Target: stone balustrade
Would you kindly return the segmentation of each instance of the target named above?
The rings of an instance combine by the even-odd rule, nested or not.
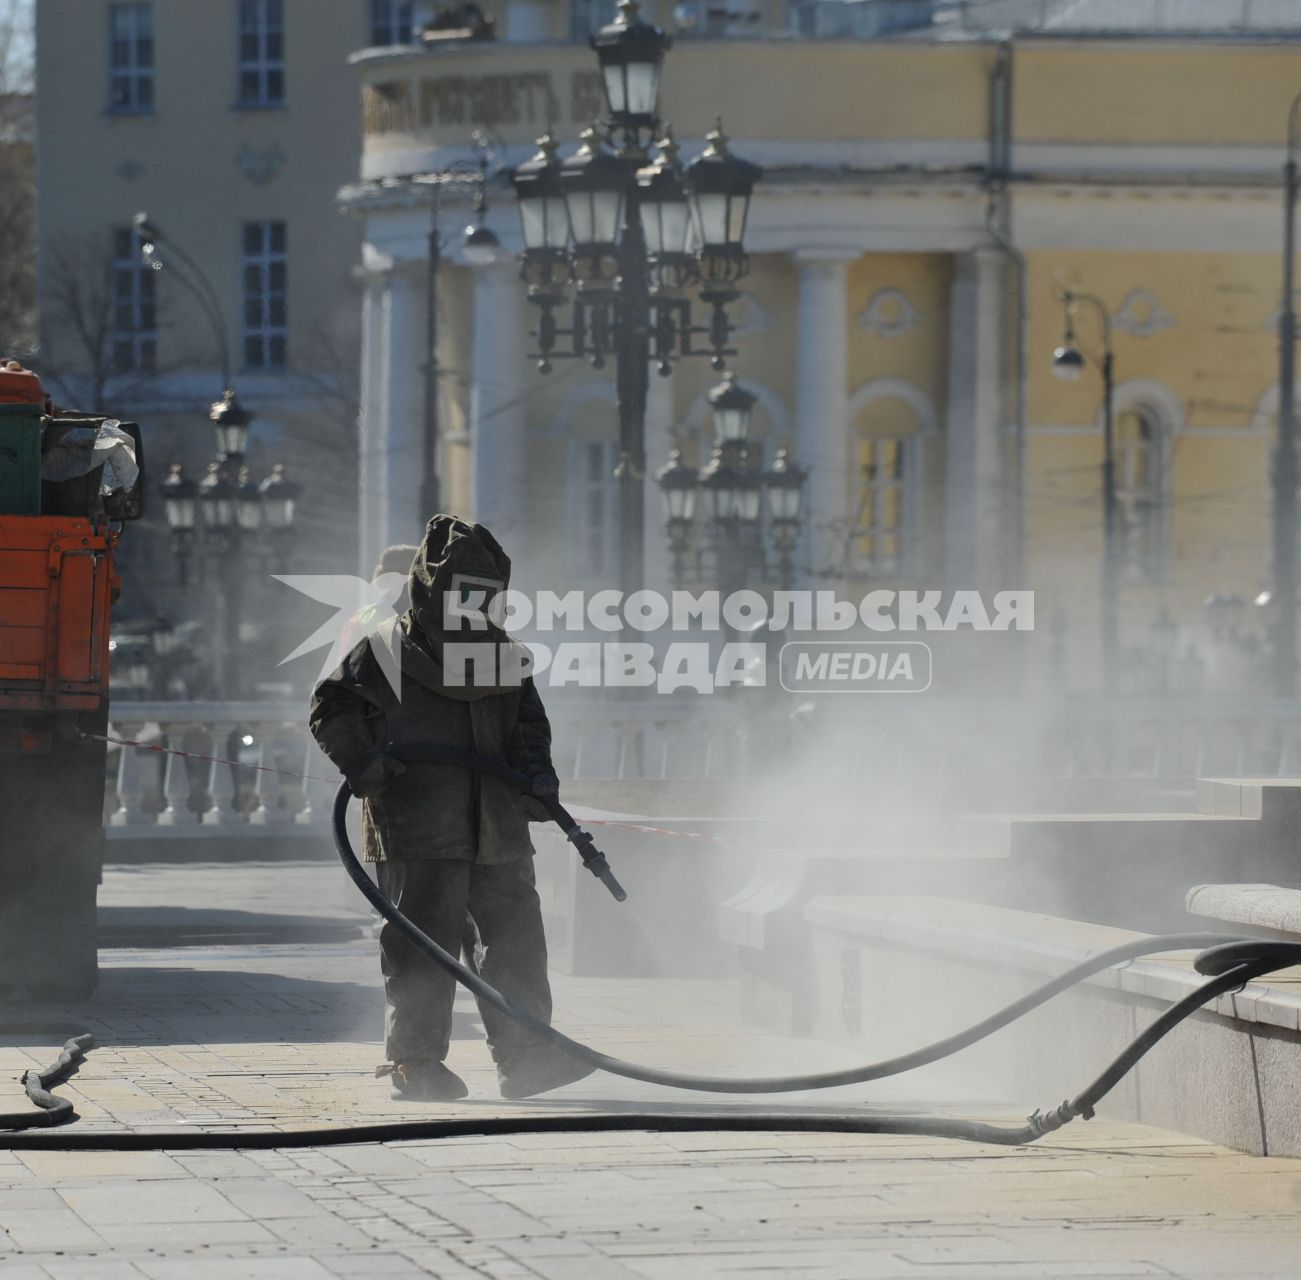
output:
[[[1131,701],[1123,705],[1083,701],[1053,707],[991,700],[852,698],[810,700],[789,717],[751,690],[731,696],[577,700],[554,692],[550,700],[557,770],[569,780],[744,779],[780,768],[783,759],[826,760],[818,775],[828,783],[861,786],[863,777],[932,781],[978,777],[1189,779],[1199,776],[1275,778],[1301,775],[1301,704],[1265,700]],[[324,830],[336,773],[310,740],[301,703],[119,703],[112,708],[111,734],[189,753],[187,757],[111,748],[106,814],[110,835],[124,831],[161,837],[238,831],[251,836],[295,828]]]
[[[125,835],[166,838],[240,830],[249,835],[281,833],[292,828],[321,828],[326,820],[335,772],[317,749],[306,731],[302,707],[294,703],[121,703],[112,708],[109,733],[112,737],[143,742],[160,749],[156,752],[111,746],[106,822],[110,837]]]

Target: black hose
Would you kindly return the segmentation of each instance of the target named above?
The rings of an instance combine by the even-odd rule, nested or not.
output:
[[[898,1057],[832,1072],[753,1078],[696,1075],[645,1066],[610,1056],[572,1039],[534,1015],[513,1006],[498,990],[427,936],[381,892],[358,861],[347,834],[345,815],[352,793],[345,781],[336,794],[333,809],[333,836],[340,859],[356,885],[378,911],[416,947],[479,998],[551,1044],[588,1065],[625,1078],[686,1090],[728,1093],[776,1093],[814,1090],[862,1083],[901,1074],[941,1060],[981,1040],[1093,974],[1142,956],[1173,950],[1199,949],[1242,941],[1230,935],[1210,933],[1177,934],[1140,939],[1100,952],[965,1030]],[[406,763],[434,758],[508,778],[501,763],[461,749],[441,747],[434,757],[428,748],[390,748],[388,752]],[[530,784],[526,776],[517,773],[518,784],[527,795]]]
[[[87,1053],[96,1044],[93,1035],[86,1033],[71,1038],[66,1041],[59,1056],[54,1063],[42,1070],[24,1072],[22,1080],[27,1096],[38,1110],[18,1113],[0,1113],[0,1130],[18,1130],[57,1127],[79,1119],[69,1099],[55,1096],[50,1090],[64,1083],[77,1072]]]
[[[346,871],[374,908],[401,932],[407,940],[479,998],[551,1044],[590,1066],[633,1080],[687,1090],[730,1093],[772,1093],[814,1090],[862,1083],[907,1072],[949,1056],[987,1037],[1075,984],[1118,963],[1165,951],[1196,949],[1239,940],[1222,934],[1194,933],[1139,939],[1101,952],[965,1030],[896,1058],[836,1071],[800,1075],[747,1078],[696,1075],[645,1066],[613,1057],[574,1040],[529,1012],[516,1008],[494,987],[427,936],[378,889],[356,857],[346,832],[345,813],[353,794],[344,782],[334,800],[333,831],[336,847]]]
[[[626,1062],[585,1046],[521,1010],[416,927],[374,885],[352,851],[344,820],[351,792],[346,783],[340,786],[332,809],[335,844],[345,869],[372,905],[416,947],[480,998],[574,1058],[616,1075],[677,1088],[732,1093],[784,1092],[858,1083],[898,1074],[944,1058],[982,1039],[1083,979],[1112,965],[1159,952],[1203,948],[1194,964],[1210,980],[1165,1011],[1080,1094],[1045,1113],[1035,1112],[1019,1127],[930,1115],[829,1116],[725,1112],[629,1113],[499,1116],[276,1131],[76,1133],[40,1137],[30,1133],[0,1134],[0,1149],[118,1150],[273,1149],[468,1136],[605,1131],[697,1132],[706,1131],[821,1132],[939,1136],[999,1145],[1023,1145],[1057,1130],[1076,1117],[1092,1118],[1097,1102],[1170,1031],[1207,1002],[1266,973],[1301,962],[1301,944],[1193,933],[1141,939],[1101,952],[964,1031],[899,1057],[837,1072],[740,1080],[678,1073]],[[47,1091],[73,1074],[93,1040],[87,1035],[68,1042],[57,1064],[43,1072],[24,1075],[29,1095],[43,1110],[30,1116],[0,1117],[0,1126],[14,1129],[63,1123],[74,1117],[70,1104]],[[528,779],[471,753],[440,747],[437,759],[491,772],[528,790]],[[577,826],[556,801],[552,813],[563,828]]]
[[[1092,1115],[1094,1106],[1154,1044],[1204,1003],[1260,974],[1301,961],[1301,944],[1234,938],[1226,934],[1190,933],[1138,939],[1098,953],[967,1029],[901,1056],[838,1071],[762,1077],[699,1076],[631,1063],[586,1046],[523,1009],[516,1008],[496,989],[421,931],[386,898],[360,865],[347,835],[346,812],[352,793],[345,781],[334,799],[334,843],[344,867],[374,908],[415,946],[476,996],[545,1041],[591,1067],[646,1084],[717,1093],[784,1093],[859,1084],[912,1071],[971,1046],[1095,973],[1141,956],[1205,947],[1197,962],[1199,972],[1219,975],[1170,1008],[1073,1102],[1065,1103],[1044,1115],[1036,1111],[1023,1130],[996,1129],[1011,1142],[1031,1141],[1079,1115]],[[438,748],[438,759],[504,776],[497,762],[456,748]],[[415,761],[430,757],[422,749],[408,749],[398,757]],[[527,790],[528,780],[520,774],[520,790]]]

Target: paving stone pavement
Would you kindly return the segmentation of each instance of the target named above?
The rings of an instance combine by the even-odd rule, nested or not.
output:
[[[0,1277],[9,1280],[397,1277],[689,1280],[692,1276],[895,1277],[1263,1277],[1301,1274],[1301,1163],[1244,1156],[1175,1133],[1093,1120],[1023,1150],[914,1138],[759,1133],[527,1135],[247,1152],[74,1153],[0,1150]],[[756,1099],[691,1096],[599,1075],[527,1104],[500,1101],[472,1002],[459,1002],[451,1063],[471,1084],[471,1100],[447,1107],[394,1105],[371,1072],[380,1055],[379,990],[367,917],[341,892],[328,865],[110,869],[103,892],[106,909],[158,919],[155,909],[199,903],[252,915],[327,919],[339,926],[337,942],[180,947],[171,928],[164,946],[135,945],[106,952],[102,990],[84,1007],[59,1010],[0,1004],[0,1111],[23,1106],[18,1074],[52,1059],[52,1036],[3,1030],[28,1017],[94,1030],[102,1043],[69,1087],[85,1130],[310,1126],[451,1115],[697,1106],[854,1109],[919,1107],[1014,1121],[1029,1108],[966,1094],[957,1069],[818,1095]],[[775,1072],[843,1066],[843,1050],[741,1029],[730,983],[556,978],[558,1024],[616,1054],[701,1071]]]

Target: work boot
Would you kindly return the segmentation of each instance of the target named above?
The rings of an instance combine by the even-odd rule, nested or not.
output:
[[[503,1098],[510,1100],[522,1099],[553,1090],[591,1075],[597,1069],[556,1049],[544,1048],[536,1051],[516,1067],[506,1070],[498,1068],[499,1089]]]
[[[390,1076],[392,1080],[392,1100],[426,1102],[459,1100],[467,1096],[469,1090],[463,1080],[439,1061],[424,1060],[381,1067],[377,1074]]]

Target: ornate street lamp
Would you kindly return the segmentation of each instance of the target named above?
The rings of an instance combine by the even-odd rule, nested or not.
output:
[[[756,397],[737,382],[734,373],[728,371],[721,382],[711,390],[708,397],[714,417],[716,433],[719,440],[725,444],[745,444],[748,440],[751,417]]]
[[[271,530],[279,532],[291,530],[294,522],[296,503],[302,488],[288,479],[284,464],[275,464],[270,475],[260,486],[266,526]]]
[[[214,461],[208,464],[207,474],[198,486],[202,527],[205,533],[225,534],[237,525],[236,505],[238,496],[237,486],[224,473],[222,463]]]
[[[621,227],[626,181],[625,165],[605,148],[599,132],[592,127],[582,132],[579,150],[561,165],[560,177],[579,287],[612,282],[617,270],[618,241]]]
[[[223,459],[241,460],[247,452],[247,444],[253,417],[239,401],[233,389],[227,389],[222,399],[212,405],[209,416],[214,428],[217,455]]]
[[[708,136],[706,150],[687,167],[685,174],[699,247],[701,276],[710,285],[731,286],[747,273],[748,263],[743,244],[752,192],[763,171],[759,167],[731,155],[720,119]]]
[[[236,486],[236,522],[240,530],[245,533],[256,533],[263,523],[263,510],[262,497],[259,487],[253,480],[250,467],[244,466],[240,470]]]
[[[709,460],[701,471],[699,481],[701,504],[705,518],[711,523],[723,524],[734,519],[739,514],[740,500],[739,493],[742,483],[742,472],[721,444],[716,444]]]
[[[670,455],[668,463],[657,472],[655,477],[660,489],[667,538],[674,559],[673,576],[675,583],[681,584],[686,555],[690,546],[691,533],[694,523],[699,483],[699,471],[684,461],[680,450],[674,449]]]
[[[677,290],[694,281],[699,276],[692,251],[693,233],[690,207],[677,145],[670,127],[656,143],[659,155],[655,163],[637,171],[642,232],[651,265],[656,291]]]
[[[159,485],[164,504],[164,516],[171,534],[171,550],[177,565],[178,581],[183,585],[189,582],[189,563],[197,522],[197,485],[186,477],[182,465],[177,461],[170,466],[167,478]]]
[[[621,0],[618,17],[593,36],[605,95],[606,120],[583,133],[579,150],[561,163],[550,134],[539,141],[539,152],[513,173],[524,246],[522,273],[530,301],[540,308],[534,359],[545,374],[556,357],[588,359],[597,368],[614,356],[620,430],[618,459],[620,579],[628,591],[640,586],[642,577],[646,407],[650,363],[667,375],[678,358],[705,355],[720,372],[731,354],[732,325],[726,310],[748,265],[742,243],[750,197],[761,170],[730,155],[721,127],[710,134],[705,153],[683,171],[671,130],[661,127],[657,97],[670,36],[639,16],[636,0]],[[698,283],[708,322],[696,324],[686,288]],[[573,307],[567,325],[556,314],[569,298]],[[658,136],[659,155],[652,161],[646,147]]]
[[[164,514],[169,528],[175,533],[189,534],[194,531],[196,523],[196,501],[197,489],[194,482],[186,478],[182,464],[178,462],[171,464],[167,478],[160,484],[160,492],[164,500]]]
[[[700,472],[684,463],[677,449],[656,476],[661,491],[666,533],[675,558],[675,580],[681,580],[683,559],[691,539],[698,504],[715,554],[719,586],[726,592],[741,586],[754,563],[764,564],[763,523],[766,496],[767,525],[778,560],[778,577],[784,588],[790,585],[793,557],[799,539],[803,494],[808,474],[792,460],[787,449],[779,449],[769,470],[761,472],[753,459],[748,437],[756,398],[729,373],[707,396],[713,412],[715,439],[710,459]]]
[[[793,555],[798,544],[803,495],[808,473],[790,458],[788,450],[784,447],[777,451],[772,466],[764,475],[764,484],[768,499],[769,525],[779,561],[779,578],[784,589],[789,589],[792,584]]]
[[[564,255],[569,245],[569,223],[560,179],[561,167],[556,139],[549,132],[537,140],[538,152],[515,170],[512,180],[517,197],[526,265],[534,254]]]
[[[639,131],[657,128],[657,107],[664,57],[673,39],[659,28],[641,19],[637,0],[620,0],[616,19],[599,29],[591,38],[591,46],[596,52],[601,72],[605,100],[610,122],[633,145],[637,144]]]

